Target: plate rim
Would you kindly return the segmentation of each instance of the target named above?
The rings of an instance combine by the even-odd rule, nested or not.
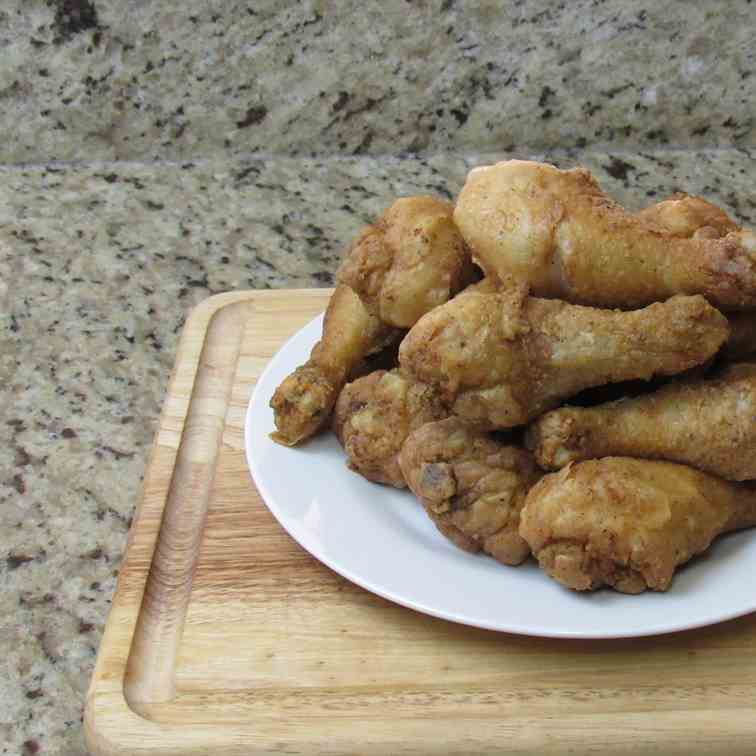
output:
[[[302,548],[314,558],[342,577],[367,591],[393,603],[420,613],[457,624],[490,631],[527,637],[569,640],[602,640],[637,639],[690,631],[721,624],[756,612],[756,592],[752,605],[735,609],[730,612],[714,612],[691,621],[658,623],[648,628],[630,629],[626,631],[598,631],[566,630],[543,628],[536,630],[519,625],[494,622],[469,617],[433,607],[384,589],[373,581],[356,574],[327,555],[320,553],[308,543],[304,533],[298,533],[295,526],[276,503],[276,497],[268,490],[255,457],[252,453],[253,422],[252,417],[254,407],[261,401],[266,403],[269,398],[260,396],[261,390],[280,353],[307,329],[323,319],[325,313],[320,313],[297,329],[278,347],[256,379],[245,413],[244,424],[244,448],[246,465],[252,482],[266,507],[286,533]]]

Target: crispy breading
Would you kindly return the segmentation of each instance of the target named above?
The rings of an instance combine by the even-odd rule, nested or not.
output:
[[[611,311],[525,296],[521,286],[495,294],[472,292],[461,294],[421,318],[404,339],[399,350],[400,365],[418,380],[437,386],[454,413],[484,429],[506,428],[524,423],[585,388],[636,378],[648,379],[656,374],[673,375],[701,363],[714,355],[729,333],[726,319],[701,296],[680,296],[631,312]]]
[[[756,365],[752,375],[743,375],[737,368],[726,370],[715,379],[673,382],[650,394],[591,407],[562,407],[540,417],[528,428],[527,445],[534,450],[538,463],[546,469],[559,469],[571,462],[607,456],[625,456],[681,462],[731,480],[756,479]]]
[[[334,410],[333,429],[346,452],[348,466],[369,480],[402,488],[407,486],[398,461],[398,455],[405,440],[412,431],[429,422],[446,417],[448,413],[437,392],[427,385],[414,381],[398,370],[379,370],[346,385],[340,394]]]
[[[359,367],[368,355],[379,351],[400,337],[401,332],[384,324],[379,318],[370,313],[358,296],[346,285],[338,285],[332,296],[325,314],[322,339],[313,348],[309,360],[284,379],[277,388],[271,400],[277,430],[270,436],[280,444],[294,445],[313,435],[327,423],[339,392],[353,370]]]
[[[513,445],[507,445],[471,428],[458,418],[453,417],[424,425],[409,435],[402,448],[399,460],[406,481],[440,531],[459,547],[471,552],[484,551],[506,565],[517,565],[528,557],[530,550],[519,534],[520,511],[524,503],[527,491],[541,477],[532,457],[526,450]]]
[[[726,217],[713,212],[703,218],[700,206],[693,209],[689,220],[680,220],[686,213],[672,206],[647,210],[639,215],[628,213],[606,195],[586,169],[561,170],[543,163],[513,160],[471,170],[459,198],[453,218],[486,274],[504,281],[528,282],[534,295],[561,298],[570,302],[608,307],[636,308],[679,294],[701,294],[718,307],[728,310],[756,309],[756,235],[752,230],[734,228],[720,237],[719,232],[729,228]],[[683,210],[690,210],[694,203],[688,199]],[[713,224],[695,229],[702,220]]]
[[[426,195],[396,200],[374,225],[364,229],[347,254],[337,274],[339,282],[350,287],[384,324],[404,329],[409,328],[424,314],[447,300],[479,276],[471,261],[469,252],[453,221],[453,208],[450,203]]]
[[[738,226],[722,209],[702,198],[681,193],[677,193],[668,198],[643,209],[636,214],[637,218],[646,225],[679,238],[718,238],[738,230]]]
[[[751,485],[726,481],[686,466],[673,463],[617,457],[607,457],[569,465],[559,472],[546,475],[530,490],[521,514],[520,533],[545,572],[567,587],[582,591],[595,589],[605,585],[626,593],[639,593],[647,589],[663,591],[668,588],[677,567],[708,548],[714,538],[723,533],[756,525],[756,489]]]
[[[313,350],[308,361],[285,379],[277,389],[271,401],[277,430],[271,436],[276,442],[293,446],[310,437],[326,425],[339,393],[352,372],[367,356],[398,340],[405,329],[413,325],[420,316],[447,300],[479,276],[463,240],[452,221],[452,204],[430,197],[420,196],[397,200],[374,224],[365,228],[349,248],[338,273],[338,284],[327,309],[321,340]]]

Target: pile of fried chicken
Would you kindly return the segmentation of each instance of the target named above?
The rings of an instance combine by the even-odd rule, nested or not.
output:
[[[560,170],[548,164],[513,160],[471,170],[455,205],[426,196],[400,199],[353,241],[338,272],[338,283],[325,314],[322,336],[306,362],[280,383],[272,399],[278,443],[297,445],[330,425],[345,451],[350,469],[374,482],[411,490],[441,533],[463,550],[486,553],[505,565],[518,565],[532,555],[550,577],[579,592],[607,586],[626,593],[668,589],[676,568],[707,549],[717,535],[756,524],[756,458],[756,360],[756,292],[756,235],[702,198],[679,194],[632,215],[608,197],[586,169]]]

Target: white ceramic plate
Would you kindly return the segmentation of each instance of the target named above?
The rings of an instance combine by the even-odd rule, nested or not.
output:
[[[706,554],[678,572],[668,592],[626,596],[606,589],[587,595],[566,590],[540,572],[533,560],[517,568],[504,567],[488,557],[461,552],[440,534],[410,493],[371,483],[346,468],[343,453],[332,433],[324,434],[293,450],[273,443],[268,436],[274,426],[269,401],[278,383],[306,358],[321,332],[322,315],[294,335],[272,359],[257,383],[246,414],[245,441],[248,464],[263,499],[278,521],[301,546],[341,575],[368,590],[412,609],[456,622],[499,631],[547,637],[604,638],[652,635],[708,625],[756,610],[756,590],[749,576],[756,573],[756,537],[747,531],[720,538]]]

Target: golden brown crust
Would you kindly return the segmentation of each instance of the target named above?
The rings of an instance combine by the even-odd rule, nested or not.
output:
[[[492,294],[465,292],[426,315],[411,329],[400,346],[400,365],[418,380],[437,386],[454,413],[484,429],[505,428],[521,424],[557,405],[559,401],[589,387],[636,378],[648,379],[655,374],[670,375],[685,371],[714,355],[728,335],[727,320],[702,297],[678,297],[631,312],[610,311],[525,296],[523,286]]]
[[[544,476],[530,491],[521,514],[520,533],[545,571],[564,585],[577,590],[591,590],[607,585],[623,592],[637,593],[646,589],[667,590],[677,567],[707,548],[715,537],[722,533],[756,524],[756,490],[749,486],[725,481],[686,466],[672,463],[616,457],[609,457],[569,465],[559,472]]]
[[[473,552],[483,550],[502,563],[510,565],[520,564],[529,554],[529,549],[519,535],[519,515],[527,492],[540,475],[530,454],[521,448],[503,444],[471,428],[457,418],[452,417],[424,425],[409,435],[402,448],[399,460],[406,481],[440,531],[460,548]]]
[[[565,407],[549,412],[534,422],[528,430],[528,446],[533,449],[539,464],[546,469],[558,469],[571,462],[616,455],[681,462],[731,480],[756,479],[756,375],[737,375],[737,369],[726,371],[715,379],[671,383],[651,394],[587,408]]]
[[[315,345],[307,362],[292,373],[278,386],[270,402],[277,430],[271,436],[276,442],[286,445],[295,445],[316,433],[326,425],[339,392],[352,371],[370,354],[379,351],[393,341],[398,341],[401,332],[384,324],[367,310],[358,296],[346,286],[338,285],[332,296],[325,314],[322,339]]]
[[[350,248],[337,274],[337,279],[357,293],[370,311],[375,313],[386,324],[401,328],[409,328],[424,314],[444,302],[478,277],[465,244],[453,221],[453,208],[450,203],[426,196],[398,199],[373,226],[366,227]]]
[[[719,238],[739,229],[737,225],[722,209],[702,198],[681,193],[677,193],[668,198],[639,211],[636,216],[641,222],[657,230],[679,238]]]
[[[731,228],[726,217],[690,198],[681,201],[683,210],[670,206],[642,211],[641,218],[627,212],[605,195],[589,172],[581,168],[563,171],[547,164],[514,160],[472,170],[458,199],[454,219],[484,272],[503,281],[526,281],[535,295],[561,298],[571,302],[608,307],[635,308],[679,294],[704,294],[714,305],[729,310],[756,309],[756,235],[750,230]],[[711,222],[712,226],[694,228],[701,221]]]
[[[338,386],[330,382],[324,372],[315,365],[308,363],[297,368],[277,387],[270,404],[273,410],[277,429],[271,434],[271,438],[278,443],[285,445],[292,446],[317,432],[329,416],[335,397],[338,393]]]
[[[398,339],[402,329],[412,326],[421,315],[444,302],[479,276],[463,240],[453,222],[451,204],[434,198],[421,196],[397,200],[373,225],[364,228],[350,247],[337,275],[338,284],[327,309],[321,340],[312,353],[308,362],[283,381],[271,400],[277,431],[270,436],[281,444],[296,445],[325,427],[337,397],[345,382],[366,357]]]
[[[446,417],[448,413],[436,392],[429,387],[410,379],[398,370],[385,371],[379,370],[346,385],[340,394],[334,410],[333,428],[346,453],[349,468],[371,481],[403,488],[406,484],[398,460],[399,453],[406,438],[412,431],[426,423]]]
[[[278,443],[294,445],[322,429],[330,418],[350,468],[370,480],[400,488],[409,485],[440,532],[463,550],[486,553],[505,564],[520,564],[532,550],[544,571],[571,589],[590,590],[606,585],[627,593],[667,589],[677,566],[705,549],[719,533],[756,524],[756,486],[729,482],[681,464],[646,460],[650,457],[684,462],[738,480],[756,477],[756,364],[734,364],[711,380],[700,378],[713,365],[756,352],[756,265],[756,237],[703,198],[679,194],[631,215],[605,195],[588,170],[563,171],[540,163],[511,161],[471,172],[456,207],[428,196],[399,199],[353,241],[339,270],[337,286],[326,312],[322,337],[306,362],[283,381],[272,398]],[[506,442],[485,431],[520,426],[582,390],[657,376],[680,375],[681,381],[636,398],[583,409],[567,407],[543,415],[529,428],[527,438],[542,465],[563,470],[542,478],[532,453]],[[393,345],[395,351],[380,362],[370,357]],[[412,328],[401,345],[398,369],[396,347],[406,328]],[[732,313],[729,322],[709,302]],[[486,277],[473,265],[468,242]],[[624,308],[629,312],[580,305]]]

